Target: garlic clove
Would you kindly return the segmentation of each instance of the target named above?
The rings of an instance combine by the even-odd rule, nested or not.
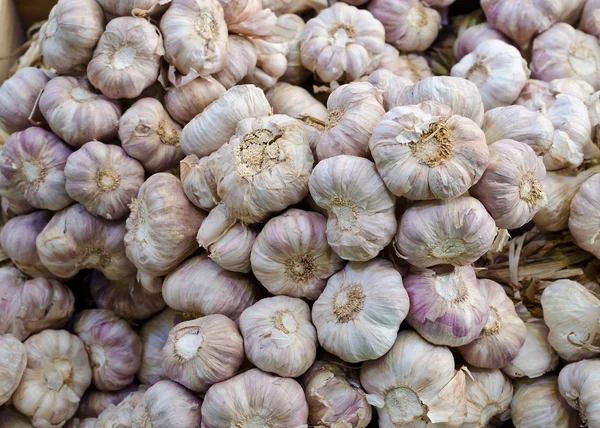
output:
[[[225,22],[226,22],[228,31],[232,33],[245,35],[251,37],[265,37],[271,35],[277,22],[277,16],[268,8],[263,9],[262,0],[242,0],[233,2],[229,0],[218,0],[223,9]]]
[[[131,427],[133,415],[137,405],[141,402],[145,394],[145,388],[131,393],[126,397],[117,405],[107,407],[99,416],[95,428]]]
[[[217,184],[213,173],[209,168],[208,164],[209,156],[198,159],[197,155],[187,155],[180,163],[180,174],[185,194],[194,205],[208,211],[213,209],[220,203],[220,199],[217,193]]]
[[[395,74],[389,70],[380,68],[369,75],[367,81],[376,88],[377,88],[383,99],[383,105],[387,112],[395,102],[395,100],[404,89],[412,85],[414,83],[407,78]]]
[[[558,385],[560,394],[568,403],[573,408],[578,411],[580,418],[585,426],[597,426],[600,422],[600,415],[597,408],[598,396],[598,392],[600,389],[600,377],[599,372],[600,364],[600,360],[586,360],[569,364],[562,368],[558,377]]]
[[[287,58],[288,48],[287,43],[277,43],[271,40],[259,39],[251,39],[257,51],[257,62],[255,67],[248,73],[242,82],[253,84],[263,89],[269,88],[275,85],[280,77],[284,74],[287,69]]]
[[[381,259],[375,259],[365,263],[351,262],[341,271],[335,274],[328,280],[326,288],[313,305],[312,318],[318,333],[319,343],[329,352],[348,362],[358,362],[379,358],[392,347],[401,323],[405,318],[409,309],[409,300],[400,275],[389,261]]]
[[[139,390],[140,386],[141,385],[131,384],[120,390],[112,392],[106,392],[90,388],[82,397],[76,414],[76,417],[83,420],[90,418],[96,418],[107,408],[111,406],[116,406],[126,398],[131,393]]]
[[[455,42],[453,48],[454,58],[459,61],[468,54],[474,51],[479,44],[487,40],[499,40],[506,43],[510,43],[509,39],[502,33],[488,23],[483,23],[470,27],[459,29],[458,37]]]
[[[0,335],[0,359],[4,362],[0,370],[0,405],[2,405],[10,399],[20,382],[26,368],[27,362],[27,351],[25,346],[14,336],[10,334]]]
[[[569,224],[569,229],[579,247],[594,254],[597,258],[600,254],[600,241],[597,241],[598,229],[598,222],[597,218],[599,211],[598,209],[600,202],[597,197],[597,190],[600,183],[600,174],[596,174],[583,183],[573,198],[570,205]]]
[[[498,370],[489,370],[477,368],[469,368],[469,373],[466,378],[467,415],[463,425],[464,428],[478,428],[487,426],[494,416],[500,415],[509,408],[513,395],[513,386],[510,380]]]
[[[584,8],[581,16],[581,20],[579,24],[579,29],[589,34],[599,37],[600,35],[600,12],[597,11],[600,9],[600,2],[597,0],[587,0],[584,4]]]
[[[288,83],[280,82],[265,92],[266,96],[273,109],[274,114],[284,114],[296,118],[300,116],[309,116],[326,122],[328,113],[326,107],[317,100],[305,89],[299,86],[295,86]]]
[[[211,76],[201,76],[182,86],[170,86],[165,94],[164,103],[166,109],[172,118],[182,125],[186,125],[190,121],[224,93],[226,89],[221,83]],[[235,44],[229,43],[233,46]]]
[[[548,111],[556,101],[558,95],[569,95],[578,99],[584,102],[593,94],[594,90],[590,84],[577,78],[559,78],[549,82],[533,79],[529,79],[515,103],[526,107],[530,110],[547,114]]]
[[[305,26],[304,20],[298,15],[291,13],[288,13],[278,16],[276,24],[271,34],[268,38],[269,41],[277,43],[285,43],[287,50],[286,56],[287,64],[286,72],[278,79],[281,81],[291,83],[295,85],[300,85],[309,77],[310,73],[302,64],[301,57],[301,47],[302,41],[301,36]]]
[[[258,54],[257,49],[251,39],[242,36],[231,34],[229,37],[227,47],[227,62],[222,70],[212,76],[215,80],[226,89],[230,89],[255,70],[258,58]]]
[[[392,72],[398,76],[406,78],[414,82],[421,80],[426,77],[429,77],[433,75],[426,58],[422,55],[413,53],[400,55],[399,51],[393,46],[387,43],[384,48],[380,64],[379,62],[378,70],[384,69]]]

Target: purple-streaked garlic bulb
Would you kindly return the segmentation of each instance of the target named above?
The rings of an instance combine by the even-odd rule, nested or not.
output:
[[[138,391],[140,385],[133,383],[118,391],[102,391],[92,388],[88,389],[81,399],[76,415],[79,419],[96,418],[107,408],[112,406],[116,406],[127,397],[130,393]]]
[[[0,367],[0,406],[7,402],[11,397],[19,384],[26,368],[27,360],[27,351],[25,346],[14,336],[10,334],[0,335],[0,359],[3,363]]]
[[[598,240],[598,217],[600,213],[600,200],[598,190],[600,187],[600,174],[596,174],[587,180],[582,184],[570,203],[570,212],[568,220],[569,230],[579,247],[594,254],[597,258],[600,254],[600,240]]]
[[[579,25],[579,29],[587,33],[595,36],[600,38],[600,1],[596,0],[587,0],[584,7]]]
[[[115,407],[115,405],[107,407],[98,417],[97,422],[94,428],[132,427],[132,417],[137,406],[141,401],[145,393],[145,387],[141,387],[139,390],[132,392],[128,395],[119,403]]]
[[[180,163],[180,174],[185,194],[194,205],[209,212],[220,203],[220,199],[217,193],[217,184],[213,173],[208,166],[209,157],[206,156],[199,159],[196,155],[187,155]]]
[[[182,125],[186,125],[190,121],[224,93],[226,89],[221,83],[211,76],[201,76],[184,85],[176,87],[172,86],[167,89],[164,100],[164,104],[166,109],[172,118]]]
[[[510,43],[509,39],[493,27],[488,23],[482,23],[471,27],[461,28],[459,31],[458,37],[455,42],[453,48],[454,57],[458,62],[465,56],[470,53],[473,52],[478,45],[487,40],[499,40],[508,43]]]
[[[107,14],[107,15],[118,16],[144,16],[157,14],[165,10],[169,2],[164,0],[98,0],[99,3]]]

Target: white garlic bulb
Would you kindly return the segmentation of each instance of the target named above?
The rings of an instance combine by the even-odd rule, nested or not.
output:
[[[230,89],[207,107],[184,127],[181,136],[181,148],[187,154],[194,154],[200,157],[207,156],[217,150],[231,138],[236,132],[237,125],[242,119],[263,117],[271,114],[271,107],[262,90],[252,85],[238,85]]]
[[[239,0],[235,1],[227,0],[218,0],[223,9],[225,22],[230,33],[240,34],[256,38],[265,37],[271,35],[277,21],[277,17],[269,8],[264,8],[260,0]]]
[[[455,370],[455,362],[451,352],[448,348],[431,344],[412,331],[401,331],[389,352],[377,360],[365,362],[361,367],[360,382],[368,393],[367,399],[377,408],[380,428],[389,428],[403,426],[425,427],[430,424],[443,424],[448,427],[460,427],[465,419],[467,402],[466,393],[465,372]]]
[[[164,106],[172,118],[182,125],[186,125],[190,121],[224,93],[226,89],[222,84],[213,77],[209,76],[201,76],[182,86],[171,86],[168,88],[164,98]]]
[[[369,75],[367,81],[377,89],[383,98],[383,106],[388,112],[393,106],[400,93],[407,87],[412,86],[413,82],[409,79],[395,74],[389,70],[380,68]]]
[[[329,352],[348,362],[358,362],[379,358],[392,347],[401,323],[405,318],[409,309],[409,301],[407,293],[403,286],[402,277],[389,261],[381,259],[375,259],[368,262],[351,262],[341,271],[335,274],[328,280],[326,288],[313,305],[312,318],[318,333],[319,343]]]
[[[26,368],[27,362],[27,349],[16,337],[10,334],[0,335],[0,359],[4,362],[0,370],[0,406],[7,402],[11,397],[19,384]]]
[[[98,417],[95,428],[131,427],[132,423],[132,417],[137,405],[140,403],[145,393],[145,391],[140,388],[140,390],[131,393],[115,406],[115,405],[107,407]]]
[[[434,199],[446,199],[462,195],[479,180],[488,165],[489,153],[484,134],[478,126],[470,119],[452,114],[450,108],[434,101],[427,101],[416,106],[394,107],[383,116],[375,128],[369,142],[370,150],[379,172],[388,189],[396,196],[403,196],[411,200]]]
[[[598,189],[600,182],[600,174],[596,174],[583,183],[573,198],[570,205],[570,212],[568,221],[570,231],[579,247],[594,254],[597,258],[600,254],[600,241],[597,240],[598,231],[597,222],[597,217],[600,212],[599,209]]]
[[[585,81],[597,90],[600,89],[600,47],[596,37],[575,29],[566,23],[557,23],[534,40],[530,65],[534,78],[549,81],[559,78],[574,77]]]
[[[61,138],[70,145],[77,148],[92,140],[109,142],[117,136],[118,121],[121,116],[121,106],[119,102],[97,93],[87,79],[67,76],[58,76],[51,80],[45,87],[39,100],[39,108],[51,129]]]
[[[166,49],[165,59],[181,73],[187,75],[208,75],[218,72],[225,66],[227,59],[227,25],[225,21],[223,9],[217,0],[173,0],[160,22],[160,28],[164,37],[165,51]]]
[[[600,12],[597,11],[600,10],[600,2],[597,0],[586,0],[583,11],[581,15],[581,20],[579,24],[579,29],[589,34],[599,37],[600,35]]]
[[[385,43],[385,28],[368,10],[360,10],[353,6],[343,3],[335,3],[334,5],[322,11],[315,17],[308,21],[302,34],[301,55],[302,64],[309,70],[316,74],[320,80],[326,83],[341,80],[352,81],[361,77],[376,68]]]
[[[205,210],[210,211],[220,203],[220,199],[217,193],[217,186],[214,175],[208,166],[209,156],[198,159],[197,155],[187,155],[180,163],[180,174],[184,191],[189,200],[196,206]]]
[[[343,267],[342,259],[330,248],[327,242],[326,227],[326,220],[321,214],[292,208],[284,213],[269,220],[257,237],[252,247],[251,260],[253,273],[265,288],[272,294],[306,298],[310,300],[315,300],[325,288],[328,278]]]
[[[307,428],[308,408],[303,390],[295,380],[268,374],[254,368],[240,374],[227,381],[215,384],[207,391],[202,407],[202,426],[206,428],[245,426],[250,427],[255,426],[290,427]]]
[[[233,34],[229,34],[227,49],[227,62],[222,70],[214,74],[213,77],[207,77],[207,79],[213,79],[223,88],[223,92],[227,89],[231,88],[241,81],[255,69],[258,59],[258,54],[257,49],[252,40],[246,37]],[[201,113],[201,110],[196,113]]]
[[[463,57],[457,64],[453,66],[451,72],[452,76],[462,77],[476,84],[479,89],[485,109],[487,110],[512,104],[518,97],[530,75],[527,63],[518,50],[511,45],[500,40],[486,40],[477,46],[474,51]]]
[[[126,387],[118,391],[110,392],[101,391],[93,388],[88,389],[81,399],[76,415],[77,418],[81,419],[96,418],[107,408],[114,405],[115,406],[124,400],[130,393],[135,392],[142,388],[144,388],[134,382]]]
[[[575,281],[567,280],[557,280],[545,289],[542,294],[541,302],[544,313],[544,320],[550,331],[548,338],[549,342],[561,358],[567,361],[578,361],[585,358],[592,358],[598,356],[600,349],[597,336],[600,331],[600,300],[584,287]]]
[[[291,83],[295,85],[301,85],[311,73],[302,65],[301,56],[301,36],[305,26],[304,20],[298,15],[291,13],[287,13],[278,16],[276,25],[268,39],[272,42],[286,44],[287,50],[286,57],[287,63],[287,67],[284,73],[280,78],[280,81]]]
[[[288,47],[287,42],[282,43],[278,43],[272,40],[253,38],[251,40],[257,51],[257,59],[256,66],[248,73],[242,82],[253,84],[263,89],[269,88],[275,85],[279,79],[287,71],[287,59]]]
[[[99,3],[108,15],[117,16],[144,16],[157,14],[165,10],[169,1],[165,0],[98,0]]]
[[[421,54],[415,54],[413,53],[400,55],[399,51],[393,46],[386,43],[379,65],[378,70],[385,69],[394,73],[395,75],[406,78],[412,81],[413,83],[433,75],[430,67],[425,57]]]
[[[466,378],[467,415],[463,425],[464,428],[475,428],[486,427],[493,417],[501,414],[509,408],[513,394],[513,386],[510,379],[504,376],[500,370],[490,370],[475,368],[469,368],[469,374]]]
[[[338,87],[329,97],[327,103],[327,117],[325,123],[325,128],[317,146],[317,155],[319,160],[339,155],[347,155],[368,157],[369,149],[369,139],[375,127],[385,112],[382,97],[378,90],[368,82],[355,82]]]
[[[103,10],[95,0],[59,0],[50,12],[48,20],[42,27],[39,34],[40,48],[45,64],[55,69],[60,73],[67,73],[72,71],[78,66],[86,64],[92,57],[95,48],[104,30],[105,18]]]
[[[27,366],[20,384],[12,397],[13,405],[22,413],[31,418],[35,427],[42,427],[61,426],[75,414],[80,398],[91,383],[92,373],[83,342],[77,337],[64,330],[46,330],[31,337],[24,343],[27,350]]]
[[[332,248],[343,260],[364,261],[372,259],[386,246],[391,242],[397,226],[395,216],[396,199],[387,189],[382,179],[378,174],[374,163],[366,159],[352,156],[341,155],[326,159],[318,163],[310,177],[309,183],[310,193],[317,205],[327,211],[328,216],[327,227],[327,241]]]
[[[415,203],[406,210],[400,220],[394,244],[397,252],[408,260],[410,264],[417,267],[427,267],[440,264],[451,264],[459,266],[463,266],[471,264],[490,249],[496,235],[497,230],[494,220],[479,201],[469,196],[461,196],[456,198],[442,201],[426,201]]]
[[[238,123],[235,134],[228,143],[223,146],[209,158],[208,164],[215,177],[218,194],[232,216],[246,223],[264,222],[272,213],[280,211],[293,204],[300,202],[308,193],[308,182],[313,164],[313,158],[308,141],[307,133],[297,120],[285,115],[273,115],[256,119],[250,118],[242,120]]]
[[[433,267],[429,269],[411,269],[404,279],[405,287],[410,300],[410,307],[407,319],[408,323],[416,329],[419,334],[432,343],[439,345],[460,346],[474,341],[480,334],[488,322],[490,311],[486,296],[482,290],[476,277],[474,269],[470,266],[455,267],[444,265]]]
[[[569,404],[573,408],[578,411],[580,418],[585,426],[592,427],[596,427],[600,426],[600,414],[597,407],[598,397],[600,389],[600,360],[586,360],[569,364],[562,368],[559,374],[558,381],[559,390],[561,395]]]
[[[373,14],[375,18],[381,21],[385,29],[386,42],[390,43],[397,47],[401,52],[421,52],[426,50],[433,42],[437,37],[439,29],[441,26],[441,16],[436,10],[428,7],[422,2],[418,0],[374,0],[369,3],[369,11]]]
[[[525,323],[526,331],[526,337],[523,345],[515,357],[506,365],[501,369],[504,373],[513,378],[519,378],[523,377],[534,378],[539,377],[546,373],[554,370],[559,365],[559,356],[549,343],[548,338],[549,329],[542,320],[536,319],[531,319]]]
[[[152,173],[160,172],[175,167],[184,156],[180,144],[180,135],[183,128],[171,118],[163,106],[158,100],[151,98],[142,98],[134,103],[122,116],[119,121],[119,137],[123,150],[130,156],[139,161],[147,172]]]
[[[91,83],[105,95],[112,99],[125,98],[134,98],[140,95],[142,91],[154,83],[157,79],[159,71],[161,58],[165,52],[161,35],[157,28],[144,18],[132,17],[118,17],[109,22],[95,50],[94,55],[87,68],[87,76]]]
[[[328,113],[326,107],[311,95],[309,91],[302,87],[283,82],[279,82],[273,87],[266,91],[266,96],[273,109],[274,114],[284,114],[295,118],[307,116],[318,119],[324,122],[327,118]]]
[[[588,83],[577,78],[561,78],[554,79],[549,82],[533,79],[529,79],[515,103],[515,104],[522,105],[533,111],[545,113],[550,109],[557,99],[557,95],[569,95],[578,99],[584,102],[594,93],[594,88]]]
[[[461,28],[459,29],[458,36],[454,44],[453,49],[454,58],[459,61],[466,55],[474,51],[479,44],[486,40],[500,40],[507,43],[510,43],[509,39],[496,29],[486,22],[471,27]]]

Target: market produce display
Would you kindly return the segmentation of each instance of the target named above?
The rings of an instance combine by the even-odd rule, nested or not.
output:
[[[600,0],[58,0],[45,22],[38,24],[0,93],[0,428],[303,428],[432,427],[600,428],[600,179]]]

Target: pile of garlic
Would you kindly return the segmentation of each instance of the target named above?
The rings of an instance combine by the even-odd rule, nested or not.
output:
[[[515,427],[600,427],[600,278],[574,267],[567,273],[519,281],[520,258],[540,249],[520,235],[529,229],[578,244],[587,261],[600,254],[600,18],[600,2],[593,0],[480,0],[480,20],[465,20],[453,39],[450,75],[434,75],[432,55],[445,44],[459,5],[449,0],[58,0],[32,45],[43,57],[38,67],[25,64],[0,87],[0,128],[7,136],[0,150],[0,359],[9,362],[0,368],[0,427],[247,428],[485,427],[511,420]],[[504,250],[511,278],[488,279],[485,266],[504,263]],[[548,246],[547,258],[563,256]]]

